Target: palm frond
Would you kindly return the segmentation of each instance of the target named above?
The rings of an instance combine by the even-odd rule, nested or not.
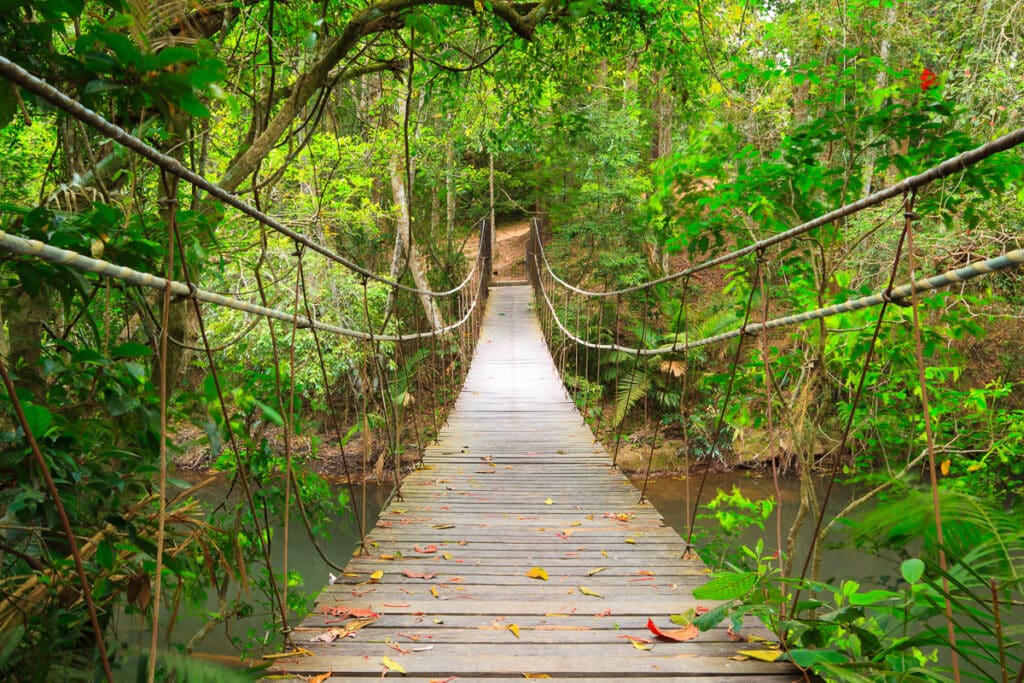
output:
[[[639,399],[646,395],[651,386],[651,377],[646,365],[641,365],[626,372],[619,377],[615,406],[615,414],[612,425],[618,426],[627,413]]]

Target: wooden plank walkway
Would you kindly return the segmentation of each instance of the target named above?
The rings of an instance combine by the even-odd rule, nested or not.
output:
[[[649,616],[662,628],[674,628],[667,616],[698,605],[690,591],[706,579],[705,569],[698,559],[683,559],[684,544],[651,505],[638,502],[638,492],[611,463],[565,393],[542,338],[529,286],[492,288],[480,341],[462,393],[438,444],[426,451],[423,467],[405,478],[402,499],[389,504],[371,534],[372,554],[351,559],[343,580],[324,589],[315,611],[294,630],[295,642],[315,655],[280,659],[270,673],[309,676],[333,672],[330,682],[382,677],[384,656],[404,668],[405,676],[389,670],[388,676],[410,681],[524,680],[524,674],[591,681],[658,680],[783,682],[801,679],[788,665],[729,659],[739,649],[757,647],[732,641],[723,627],[683,643],[656,640],[645,626]],[[330,643],[310,641],[330,628],[324,611],[340,607],[370,609],[381,618],[350,636]],[[636,649],[627,635],[654,641],[651,650]],[[533,566],[547,571],[547,581],[526,576]],[[375,571],[384,572],[379,581],[370,581]]]

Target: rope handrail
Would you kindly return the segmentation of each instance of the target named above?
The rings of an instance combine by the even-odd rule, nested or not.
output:
[[[677,272],[637,285],[613,291],[591,291],[574,286],[557,275],[553,270],[548,260],[539,234],[535,235],[535,241],[542,256],[546,269],[558,284],[574,293],[591,297],[608,297],[636,292],[686,277],[710,268],[724,264],[788,240],[812,230],[879,204],[970,167],[997,153],[1009,150],[1024,143],[1024,126],[994,140],[950,158],[922,172],[834,210],[782,232],[720,256],[705,261]]]
[[[480,297],[479,288],[462,318],[456,322],[435,330],[399,335],[388,335],[374,334],[321,322],[317,320],[229,297],[218,293],[190,286],[185,282],[169,281],[172,295],[179,298],[194,297],[204,302],[240,311],[244,313],[296,324],[301,328],[312,328],[364,341],[378,341],[401,342],[440,336],[459,328],[472,316]],[[35,257],[48,262],[85,272],[89,272],[123,281],[135,285],[163,291],[169,283],[165,278],[83,255],[38,241],[16,236],[0,230],[0,247],[14,253]],[[482,258],[481,254],[474,265],[473,272],[477,269]]]
[[[604,344],[588,341],[571,333],[559,317],[543,283],[543,278],[538,278],[541,294],[556,324],[564,335],[576,343],[592,349],[607,351],[617,351],[647,357],[658,356],[719,343],[748,334],[753,335],[765,330],[770,330],[876,306],[888,301],[899,302],[908,299],[914,294],[933,290],[974,279],[981,276],[1024,265],[1024,249],[1018,249],[950,271],[904,284],[889,291],[883,291],[830,306],[778,318],[762,323],[751,323],[720,334],[693,341],[680,341],[650,349],[628,347],[615,344]]]
[[[201,175],[184,166],[181,162],[161,152],[119,126],[108,121],[103,117],[0,54],[0,75],[38,96],[123,146],[137,153],[165,171],[205,191],[212,196],[262,224],[359,275],[403,291],[433,298],[447,297],[459,293],[472,277],[472,271],[457,288],[438,292],[411,287],[377,274],[342,256],[289,227]]]

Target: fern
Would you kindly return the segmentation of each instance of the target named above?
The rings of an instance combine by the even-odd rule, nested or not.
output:
[[[646,395],[651,385],[651,377],[646,365],[631,369],[618,378],[618,389],[616,394],[615,415],[613,421],[613,427],[617,427],[628,412],[636,403],[639,399]]]

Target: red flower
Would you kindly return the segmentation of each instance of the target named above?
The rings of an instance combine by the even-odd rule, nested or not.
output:
[[[925,66],[920,75],[920,86],[922,91],[925,92],[937,84],[938,80],[937,75]]]

